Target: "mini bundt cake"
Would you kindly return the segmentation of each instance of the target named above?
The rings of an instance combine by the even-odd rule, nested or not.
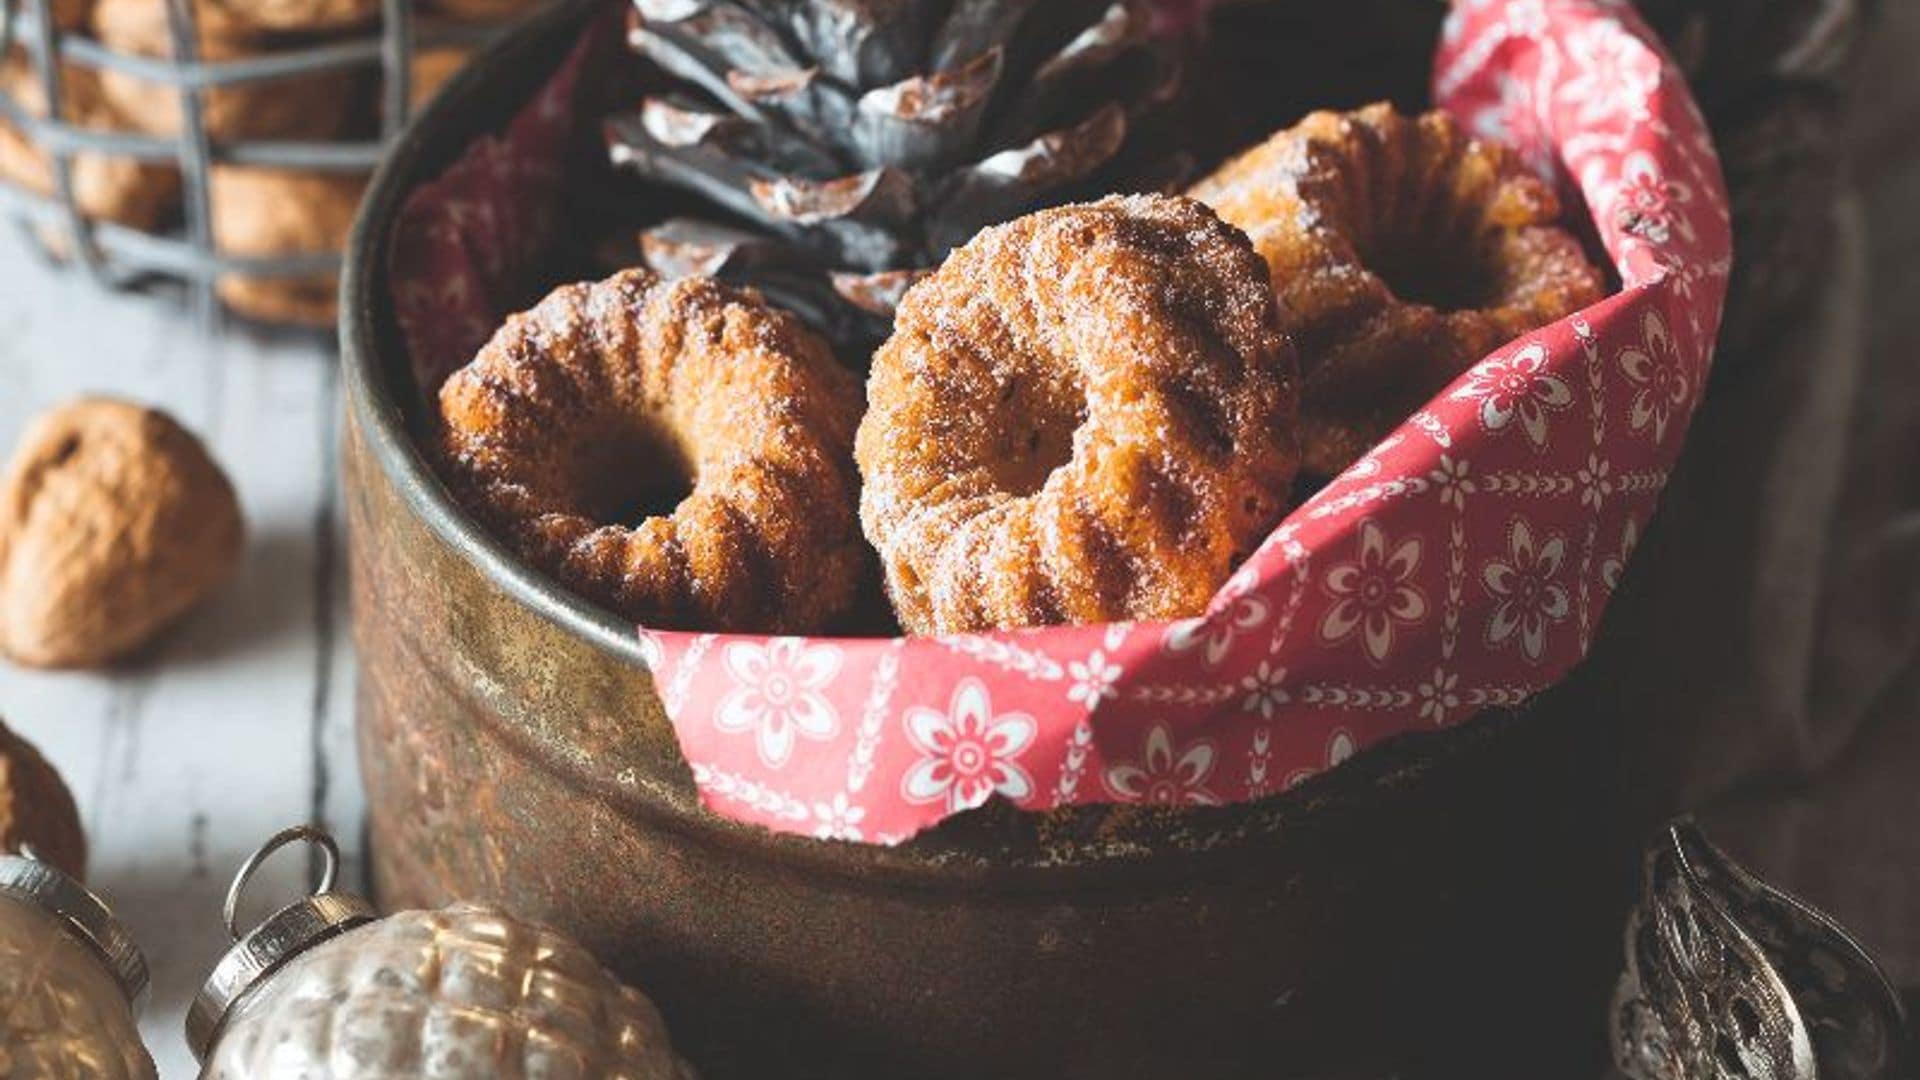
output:
[[[1318,112],[1228,163],[1189,192],[1247,233],[1269,266],[1285,329],[1299,350],[1301,369],[1301,439],[1304,468],[1320,476],[1335,475],[1484,355],[1519,335],[1595,302],[1604,294],[1605,282],[1572,235],[1553,225],[1560,208],[1552,191],[1504,147],[1469,138],[1444,111],[1406,118],[1384,103],[1347,113]]]
[[[444,468],[456,495],[527,558],[576,591],[650,627],[720,631],[807,632],[827,628],[849,610],[867,557],[858,528],[851,444],[861,408],[860,386],[815,334],[753,293],[702,279],[663,280],[647,271],[630,269],[600,282],[561,286],[529,311],[510,317],[470,364],[450,377],[439,392]]]
[[[881,557],[895,611],[906,630],[922,633],[1194,615],[1279,519],[1295,468],[1296,370],[1292,350],[1281,332],[1266,269],[1244,236],[1189,199],[1133,195],[1042,211],[981,233],[905,294],[890,338],[874,357],[855,453],[863,476],[861,522]]]

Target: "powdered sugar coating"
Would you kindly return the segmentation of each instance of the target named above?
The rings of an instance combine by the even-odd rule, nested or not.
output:
[[[1384,103],[1345,113],[1317,112],[1225,165],[1189,192],[1247,233],[1270,268],[1284,327],[1299,347],[1302,371],[1301,438],[1305,468],[1319,475],[1336,475],[1454,378],[1500,344],[1595,302],[1605,293],[1604,280],[1570,234],[1553,225],[1560,208],[1553,192],[1504,147],[1468,137],[1448,113],[1437,111],[1406,118]]]
[[[627,270],[600,282],[562,286],[529,311],[510,317],[469,365],[450,376],[440,392],[444,468],[457,494],[528,559],[579,592],[651,627],[721,631],[805,632],[825,628],[850,608],[865,556],[856,521],[851,444],[860,409],[860,388],[819,337],[754,293],[696,277],[667,282],[646,270]],[[634,504],[690,483],[691,491],[671,508],[628,525]]]
[[[1278,320],[1265,268],[1244,236],[1191,199],[1133,195],[1043,211],[981,233],[905,295],[891,337],[875,355],[856,452],[863,477],[861,523],[881,555],[896,612],[906,629],[920,633],[1187,616],[1199,613],[1232,569],[1280,518],[1295,466],[1296,363]]]

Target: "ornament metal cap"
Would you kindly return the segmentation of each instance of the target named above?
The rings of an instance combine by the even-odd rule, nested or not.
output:
[[[130,933],[99,897],[51,863],[41,861],[29,846],[23,844],[18,855],[0,853],[0,896],[16,898],[52,914],[72,936],[97,954],[112,974],[132,1010],[137,1013],[144,1003],[149,979],[147,962]]]
[[[234,946],[223,956],[193,1000],[185,1021],[187,1041],[197,1060],[204,1063],[231,1011],[255,986],[295,956],[323,942],[379,918],[373,906],[360,896],[332,891],[338,874],[339,852],[333,837],[316,827],[301,825],[282,830],[255,851],[236,873],[223,906],[223,920]],[[323,857],[322,877],[312,893],[278,910],[243,936],[235,922],[239,899],[251,877],[274,851],[297,840],[319,847]]]
[[[1715,1066],[1731,1060],[1740,1064],[1739,1074],[1786,1080],[1893,1080],[1910,1076],[1908,1023],[1900,997],[1867,950],[1829,915],[1757,878],[1708,841],[1690,818],[1672,822],[1645,855],[1641,899],[1628,920],[1626,968],[1616,987],[1611,1022],[1616,1067],[1634,1080],[1685,1080],[1708,1075],[1734,1075]]]

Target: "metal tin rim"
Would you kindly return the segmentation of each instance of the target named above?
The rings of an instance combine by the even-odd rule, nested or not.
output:
[[[568,0],[550,7],[492,46],[461,70],[403,133],[374,175],[350,236],[340,286],[341,359],[349,412],[358,421],[379,465],[389,473],[409,507],[462,556],[471,560],[516,599],[567,630],[585,637],[637,667],[646,668],[636,628],[577,597],[517,558],[456,506],[415,445],[404,417],[384,382],[376,314],[383,307],[375,291],[385,286],[384,239],[409,190],[402,185],[426,150],[424,134],[460,110],[460,103],[491,72],[545,43],[548,31],[580,20],[598,5],[592,0]]]

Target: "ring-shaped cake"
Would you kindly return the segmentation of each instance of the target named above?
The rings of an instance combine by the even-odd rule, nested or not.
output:
[[[1231,161],[1189,192],[1249,235],[1270,269],[1284,327],[1300,352],[1302,466],[1313,475],[1330,476],[1343,470],[1467,368],[1503,343],[1600,300],[1607,286],[1575,237],[1554,224],[1561,210],[1554,192],[1505,147],[1471,138],[1442,110],[1406,118],[1384,103],[1347,113],[1319,111]]]
[[[860,412],[860,386],[818,336],[753,293],[696,277],[667,282],[646,270],[628,270],[600,282],[561,286],[529,311],[510,317],[469,365],[452,375],[440,390],[441,452],[455,493],[533,562],[574,590],[650,627],[720,631],[805,632],[831,628],[850,608],[867,557],[858,529],[851,443]]]
[[[895,610],[906,630],[923,633],[1195,615],[1283,513],[1295,467],[1295,360],[1279,325],[1266,269],[1246,238],[1196,201],[1174,197],[1127,196],[1042,211],[980,233],[903,298],[892,335],[874,357],[856,455],[863,475],[862,521],[882,560]]]

